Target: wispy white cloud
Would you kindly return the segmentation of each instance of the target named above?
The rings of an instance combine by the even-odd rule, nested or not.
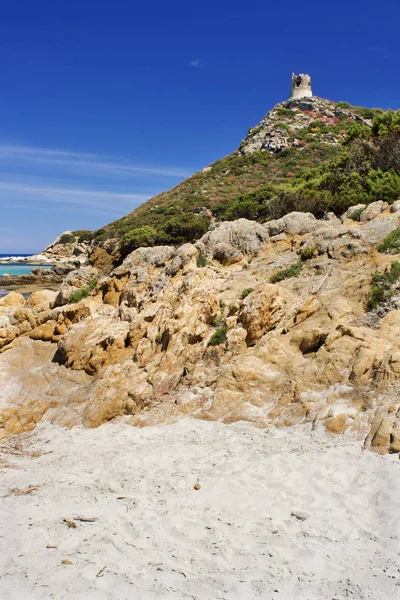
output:
[[[95,214],[113,215],[131,210],[149,198],[153,194],[129,193],[122,193],[113,191],[83,188],[67,187],[34,183],[11,181],[0,181],[0,202],[3,197],[8,199],[8,206],[18,208],[34,208],[38,210],[43,204],[52,203],[54,206],[53,211],[56,205],[78,205],[80,209],[89,208]],[[32,204],[26,202],[30,197]]]
[[[189,62],[189,66],[196,68],[204,68],[205,66],[203,62],[199,59],[195,59]]]
[[[41,147],[15,142],[7,142],[3,139],[0,143],[0,207],[2,211],[0,243],[0,252],[8,252],[12,247],[16,251],[38,251],[45,246],[64,229],[95,229],[130,212],[150,198],[190,175],[190,171],[178,166],[140,164],[130,159],[93,153]],[[3,226],[10,226],[7,231]]]
[[[127,159],[123,159],[98,155],[97,154],[74,152],[66,150],[52,149],[20,145],[14,145],[0,144],[0,161],[26,163],[41,165],[51,165],[89,171],[89,172],[106,176],[112,174],[130,176],[154,176],[180,178],[186,178],[192,173],[188,170],[180,167],[138,165]]]
[[[9,191],[14,191],[26,193],[38,193],[50,196],[53,200],[57,200],[57,198],[69,198],[74,202],[74,198],[78,196],[78,199],[86,198],[114,200],[127,202],[138,201],[144,201],[148,199],[148,195],[142,194],[118,193],[110,191],[91,189],[83,189],[28,185],[19,183],[7,182],[0,182],[0,190]]]

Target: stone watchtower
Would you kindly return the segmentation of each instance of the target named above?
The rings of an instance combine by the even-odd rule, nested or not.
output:
[[[292,72],[292,82],[291,87],[290,98],[297,99],[295,98],[311,97],[313,96],[311,88],[311,77],[307,74],[302,74],[296,75]]]

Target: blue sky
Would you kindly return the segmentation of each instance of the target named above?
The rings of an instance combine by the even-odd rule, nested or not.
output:
[[[63,230],[84,228],[95,229],[129,212],[146,199],[177,184],[192,173],[235,149],[249,127],[255,125],[276,102],[287,99],[292,71],[311,73],[314,94],[334,100],[345,100],[361,106],[400,107],[399,40],[400,5],[396,0],[338,0],[334,3],[286,1],[273,3],[263,0],[149,1],[143,4],[132,0],[16,0],[2,4],[0,28],[1,91],[0,96],[0,252],[38,252]]]

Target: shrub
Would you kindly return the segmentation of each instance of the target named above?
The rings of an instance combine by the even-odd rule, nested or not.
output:
[[[341,101],[340,101],[336,103],[336,107],[338,108],[347,109],[351,109],[352,107],[352,105],[347,102]]]
[[[376,109],[364,107],[357,107],[356,110],[357,114],[358,114],[364,118],[368,119],[372,119],[375,117],[376,113]]]
[[[253,128],[250,128],[247,133],[247,138],[251,138],[255,136],[255,135],[261,131],[262,131],[262,126],[260,125]]]
[[[384,239],[381,243],[377,245],[377,250],[382,253],[389,254],[396,254],[400,253],[400,228],[397,228]]]
[[[303,262],[304,261],[311,259],[314,255],[317,249],[316,243],[312,241],[312,243],[308,245],[304,245],[302,249],[301,248],[300,257]]]
[[[78,290],[72,294],[71,295],[68,300],[68,303],[74,303],[78,302],[87,297],[92,293],[95,288],[97,284],[97,279],[92,279],[87,287],[82,289]]]
[[[291,130],[288,124],[284,122],[279,122],[275,124],[275,129],[283,129],[288,132],[292,131]]]
[[[121,240],[121,249],[126,252],[130,252],[140,247],[147,247],[155,245],[157,238],[157,231],[153,227],[149,226],[145,226],[138,228],[134,229],[124,234]]]
[[[160,231],[160,238],[163,243],[169,243],[175,245],[188,242],[193,242],[202,237],[207,231],[209,227],[209,220],[202,215],[196,215],[192,213],[175,216],[168,220],[163,227],[163,232]]]
[[[400,262],[394,261],[391,264],[390,270],[388,269],[383,273],[375,273],[372,277],[372,285],[367,305],[369,310],[373,310],[380,304],[391,298],[396,291],[400,276]]]
[[[74,235],[72,234],[65,234],[61,235],[59,240],[58,240],[57,244],[64,244],[75,243],[76,239]]]
[[[293,115],[293,111],[289,110],[291,109],[281,108],[277,109],[277,114],[281,117],[292,117]]]
[[[362,212],[366,209],[363,207],[356,210],[351,214],[349,218],[355,221],[359,222],[361,217]]]
[[[79,230],[73,232],[74,236],[76,236],[79,243],[80,242],[89,242],[94,238],[95,234],[94,232],[87,230]]]
[[[241,292],[241,298],[244,299],[250,294],[254,291],[254,288],[247,288]]]
[[[210,346],[216,346],[226,342],[228,329],[228,325],[224,324],[221,326],[215,331],[210,340],[209,343]]]
[[[292,265],[286,269],[279,271],[270,277],[270,283],[276,283],[286,279],[299,276],[302,270],[302,266],[301,261]]]
[[[205,255],[200,251],[199,251],[196,262],[196,266],[199,268],[201,268],[205,267],[207,263],[207,259]]]
[[[348,130],[347,130],[345,139],[344,143],[347,144],[355,139],[367,139],[370,137],[371,131],[369,127],[363,123],[352,123]]]
[[[101,241],[103,241],[108,238],[106,237],[111,237],[113,236],[108,236],[107,231],[103,228],[99,228],[101,229],[96,230],[93,235],[94,239],[98,242]]]
[[[365,182],[365,187],[369,196],[369,201],[381,200],[390,204],[400,198],[400,174],[391,169],[387,171],[377,170],[370,170],[367,178]]]

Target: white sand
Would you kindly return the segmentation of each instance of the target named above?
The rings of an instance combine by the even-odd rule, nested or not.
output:
[[[1,469],[0,566],[0,596],[1,600],[51,599],[195,599],[348,600],[385,600],[400,597],[400,462],[397,456],[380,457],[369,452],[361,453],[359,443],[343,438],[310,433],[302,428],[258,430],[247,424],[224,425],[188,419],[173,425],[138,429],[122,424],[108,424],[96,430],[75,429],[68,431],[46,425],[24,439],[24,447],[30,451],[45,450],[41,456],[11,454],[6,457],[10,465]],[[77,522],[75,530],[62,521],[78,516],[98,518],[94,523]],[[36,492],[19,496],[9,490],[31,486],[40,486]],[[301,521],[290,513],[298,511],[309,517]],[[198,479],[202,487],[198,492],[192,488]],[[73,564],[61,564],[66,558]]]

